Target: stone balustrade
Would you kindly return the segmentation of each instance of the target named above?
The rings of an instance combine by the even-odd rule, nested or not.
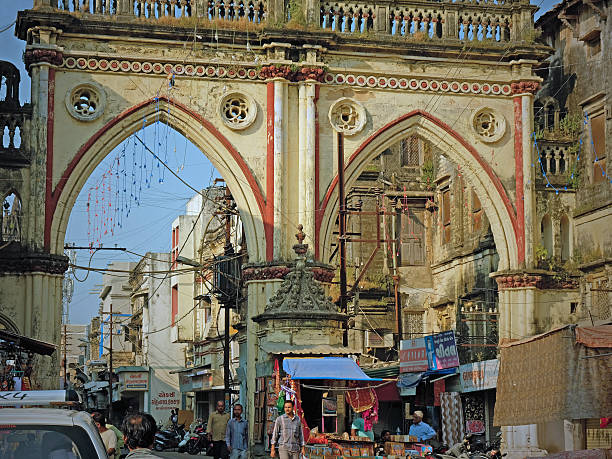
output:
[[[343,33],[362,34],[370,32],[380,32],[394,36],[421,39],[456,39],[466,41],[481,41],[486,40],[502,42],[524,36],[520,29],[512,27],[515,21],[521,22],[512,3],[503,1],[495,2],[476,2],[422,1],[383,2],[366,3],[325,1],[321,3],[321,28]]]
[[[427,40],[452,39],[471,42],[501,42],[529,40],[533,38],[533,7],[525,0],[403,0],[392,2],[388,0],[363,1],[301,0],[306,20],[310,22],[318,22],[321,29],[338,33],[360,35],[372,32],[386,35]],[[243,20],[258,24],[270,19],[275,23],[292,20],[291,11],[295,11],[295,5],[289,0],[34,0],[35,6],[51,7],[63,11],[112,16],[131,16],[150,19],[198,17],[207,19],[232,21]]]
[[[538,143],[538,182],[547,183],[557,186],[566,186],[569,188],[573,187],[574,181],[572,175],[575,173],[576,155],[572,148],[573,142],[565,141],[540,140]]]

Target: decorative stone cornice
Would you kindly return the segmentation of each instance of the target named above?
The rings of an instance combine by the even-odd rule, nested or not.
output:
[[[63,63],[63,54],[61,51],[54,49],[29,49],[25,51],[24,58],[24,62],[27,69],[29,70],[30,66],[35,64],[46,63],[57,66],[61,66]]]
[[[543,290],[552,289],[576,289],[579,287],[577,279],[567,277],[563,278],[553,273],[545,271],[539,272],[511,272],[505,273],[495,276],[496,281],[500,290],[516,288],[535,288]]]
[[[8,247],[0,252],[0,276],[5,275],[23,274],[37,272],[61,275],[68,269],[68,258],[63,255],[58,255],[46,253],[42,253],[22,252],[18,250],[10,250],[12,247]]]
[[[288,263],[286,264],[275,264],[253,265],[248,265],[243,268],[242,274],[242,278],[245,282],[252,281],[273,280],[278,279],[282,281],[295,265],[294,263]],[[308,263],[307,267],[312,273],[316,281],[326,283],[330,283],[333,279],[335,275],[333,267],[321,264],[313,263]]]
[[[244,281],[264,280],[283,279],[292,270],[288,267],[283,265],[277,266],[249,267],[243,269],[242,273],[242,277]]]
[[[263,79],[282,78],[292,82],[311,80],[322,82],[324,81],[325,73],[325,69],[321,67],[297,67],[286,65],[276,65],[272,64],[267,66],[262,67],[259,74]]]
[[[536,81],[520,81],[511,83],[512,94],[515,95],[527,93],[535,94],[540,88],[540,83]]]
[[[286,64],[270,64],[260,67],[253,64],[219,63],[206,62],[190,64],[141,60],[117,60],[110,57],[94,57],[82,55],[76,52],[65,56],[61,68],[88,71],[139,74],[150,74],[186,76],[202,78],[221,79],[263,80],[275,78],[282,78],[292,82],[311,81],[340,86],[389,89],[405,91],[489,95],[494,96],[512,96],[512,88],[510,84],[482,79],[476,80],[447,80],[428,78],[413,78],[414,75],[357,73],[353,74],[333,73],[321,66],[294,66]],[[523,83],[539,83],[531,81]]]

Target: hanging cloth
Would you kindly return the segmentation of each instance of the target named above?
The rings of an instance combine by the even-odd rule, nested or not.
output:
[[[372,408],[376,402],[376,396],[373,390],[369,388],[361,388],[357,389],[351,389],[346,391],[346,399],[349,404],[356,413],[360,413]]]
[[[442,424],[442,441],[446,444],[453,445],[462,441],[464,437],[464,427],[462,403],[459,392],[444,392],[440,394],[440,401]]]
[[[278,359],[275,359],[274,368],[274,375],[275,381],[274,390],[275,394],[280,392],[280,372],[279,363]]]
[[[378,413],[379,405],[378,398],[375,391],[372,391],[374,396],[375,402],[372,408],[365,410],[362,414],[364,421],[364,426],[366,431],[373,431],[373,425],[378,423]]]

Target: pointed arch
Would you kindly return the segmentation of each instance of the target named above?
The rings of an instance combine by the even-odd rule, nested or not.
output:
[[[489,220],[500,259],[499,270],[516,269],[524,258],[524,249],[523,238],[513,206],[499,178],[488,164],[470,144],[448,125],[423,110],[414,110],[385,125],[363,142],[351,155],[345,165],[345,174],[347,186],[356,180],[366,164],[387,148],[409,135],[418,135],[436,142],[450,159],[461,165],[463,175],[476,191]],[[338,179],[337,174],[332,181],[325,195],[315,221],[319,253],[324,256],[328,241],[331,236],[338,207],[337,187]]]
[[[265,260],[265,231],[262,220],[265,203],[260,187],[246,162],[226,137],[221,134],[208,120],[177,101],[164,97],[158,97],[144,101],[126,110],[107,123],[92,136],[86,143],[81,146],[46,199],[45,220],[45,247],[53,253],[62,253],[67,224],[75,201],[85,183],[97,166],[111,151],[132,134],[143,128],[143,119],[145,127],[157,121],[166,123],[193,142],[211,162],[224,179],[231,190],[245,226],[249,259],[255,261]]]

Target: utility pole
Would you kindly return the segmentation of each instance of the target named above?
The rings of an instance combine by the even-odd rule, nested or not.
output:
[[[339,199],[339,245],[340,267],[340,295],[339,302],[340,310],[343,314],[347,312],[347,290],[346,267],[346,205],[345,194],[344,171],[344,140],[342,132],[338,132],[337,136],[338,144],[337,158]],[[348,346],[348,331],[347,324],[343,324],[343,345]]]
[[[229,331],[230,323],[230,308],[228,303],[224,303],[224,309],[225,332],[224,337],[224,383],[225,403],[226,409],[229,409],[231,396],[230,379],[230,335]],[[232,198],[229,188],[226,185],[225,190],[225,202],[226,206],[225,219],[225,242],[224,253],[226,257],[232,256],[234,252],[231,242],[231,212],[228,210],[231,208]],[[227,301],[229,297],[226,293],[225,297]]]
[[[113,308],[111,302],[110,307],[110,330],[109,335],[110,339],[109,356],[109,361],[108,370],[109,368],[108,376],[109,386],[108,391],[109,395],[108,408],[108,422],[112,424],[112,391],[113,393],[112,385],[113,363]]]
[[[63,325],[64,344],[63,355],[64,383],[64,390],[68,389],[67,384],[67,327],[65,322]]]

